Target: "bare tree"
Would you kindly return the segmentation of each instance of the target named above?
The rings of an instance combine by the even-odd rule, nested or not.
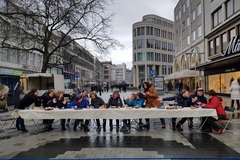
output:
[[[112,26],[110,24],[113,17],[113,13],[108,13],[107,8],[110,5],[111,1],[107,0],[3,0],[0,3],[0,26],[5,29],[0,34],[2,47],[14,49],[26,52],[37,52],[41,53],[43,57],[42,68],[41,72],[46,72],[47,68],[51,67],[49,61],[51,57],[55,55],[64,58],[64,62],[70,63],[74,56],[78,56],[77,54],[73,55],[66,55],[62,49],[78,41],[81,44],[90,43],[98,49],[98,53],[103,54],[108,54],[111,47],[119,46],[119,42],[115,39],[111,37]],[[80,52],[84,52],[86,51],[83,47]],[[58,65],[62,63],[59,60]]]

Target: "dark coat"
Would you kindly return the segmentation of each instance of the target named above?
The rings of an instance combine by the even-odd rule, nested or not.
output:
[[[179,95],[178,93],[177,99],[176,97],[178,105],[184,107],[190,107],[192,103],[191,98],[182,97],[184,96],[180,93]]]
[[[57,103],[56,101],[55,106],[59,108],[66,107],[67,106],[67,102],[66,104],[62,103],[64,102],[64,98],[60,98],[62,99],[57,99]]]
[[[108,105],[111,106],[122,107],[123,105],[121,98],[119,97],[115,99],[112,97],[111,96],[108,102]]]
[[[41,104],[39,98],[34,96],[35,97],[28,96],[30,95],[26,95],[13,107],[16,109],[26,109],[24,108],[28,107],[34,103],[35,103],[35,106],[40,106]]]
[[[95,98],[97,99],[91,99],[91,106],[93,106],[95,108],[99,108],[101,106],[105,105],[105,103],[102,98],[98,97]]]
[[[54,104],[52,100],[53,100],[54,97],[51,97],[44,95],[41,97],[42,101],[43,107],[54,107],[57,105],[55,104]]]
[[[191,105],[199,105],[196,103],[200,102],[206,104],[207,103],[207,99],[204,95],[202,96],[198,96],[196,92],[190,96],[190,99],[197,97],[198,100],[193,104]]]

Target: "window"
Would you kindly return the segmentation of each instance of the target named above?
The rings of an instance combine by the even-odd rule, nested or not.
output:
[[[240,10],[240,1],[239,0],[235,0],[234,3],[234,11],[236,12]]]
[[[155,30],[154,33],[155,31],[154,35],[158,37],[160,37],[160,29],[156,28],[153,30]]]
[[[185,5],[185,2],[182,6],[182,8],[183,14],[186,10]]]
[[[192,33],[192,41],[193,43],[196,39],[196,33],[195,29]]]
[[[155,40],[155,49],[161,49],[161,41],[157,40]]]
[[[186,27],[188,27],[190,22],[189,19],[189,17],[187,17],[186,22]]]
[[[163,38],[167,38],[167,31],[163,30],[161,30],[161,37]]]
[[[167,44],[168,46],[167,42],[162,41],[162,50],[167,50]]]
[[[147,26],[146,29],[146,35],[153,35],[153,27],[151,27]]]
[[[168,66],[168,75],[171,74],[172,74],[173,67],[172,66]]]
[[[134,29],[133,32],[133,37],[136,37],[136,29]]]
[[[167,74],[167,66],[166,65],[162,65],[162,74],[165,75]]]
[[[133,56],[133,61],[136,62],[137,61],[136,57],[136,53],[134,53]]]
[[[133,41],[133,49],[135,50],[137,47],[136,41]]]
[[[179,10],[178,14],[179,16],[179,20],[181,17],[181,10]]]
[[[13,50],[12,53],[12,62],[18,63],[18,54],[17,50]]]
[[[145,58],[145,54],[142,52],[138,52],[137,55],[137,61],[145,61],[146,59]]]
[[[221,8],[219,9],[214,13],[213,14],[213,27],[215,27],[221,23],[222,21],[222,14],[221,16],[222,12],[222,9]]]
[[[236,35],[235,28],[234,28],[230,30],[229,33],[229,38],[230,40],[234,38]]]
[[[152,39],[147,39],[146,44],[148,49],[149,48],[154,48],[154,40]]]
[[[201,37],[202,34],[201,25],[197,28],[197,38]]]
[[[154,52],[147,52],[147,61],[154,61]]]
[[[225,32],[222,36],[222,50],[225,51],[226,50],[228,45],[227,38],[227,34]]]
[[[196,12],[197,11],[193,10],[192,15],[192,21],[194,21],[196,17]]]
[[[173,53],[174,49],[174,45],[172,43],[168,43],[168,51],[172,51]]]
[[[186,0],[186,8],[190,7],[189,6],[189,0]]]
[[[161,59],[161,53],[155,53],[155,61],[159,61],[160,63]]]
[[[234,11],[234,2],[233,1],[235,0],[229,0],[227,3],[227,17],[231,17],[229,16],[233,15]],[[238,0],[238,1],[239,1],[240,0]]]
[[[145,27],[138,27],[137,30],[137,35],[140,36],[145,35]]]
[[[209,55],[211,56],[215,54],[214,45],[214,43],[212,39],[209,43]]]
[[[168,39],[170,40],[174,40],[174,38],[173,33],[169,32],[168,33]]]
[[[202,3],[198,4],[197,9],[197,15],[198,17],[201,13],[201,4]]]
[[[137,40],[137,46],[138,50],[140,48],[145,48],[145,40],[144,39],[141,39]]]
[[[9,49],[5,48],[3,48],[2,51],[3,52],[2,59],[8,61],[10,61],[10,56]]]
[[[187,39],[187,45],[191,44],[190,43],[190,36],[188,34]]]
[[[215,40],[216,48],[216,53],[219,53],[220,51],[220,38],[218,36]]]

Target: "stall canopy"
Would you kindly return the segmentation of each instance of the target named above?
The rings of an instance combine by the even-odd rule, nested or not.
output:
[[[165,77],[165,80],[169,80],[178,79],[184,78],[195,77],[195,73],[196,75],[195,71],[187,69],[186,70],[182,70],[182,71],[175,72]]]
[[[50,73],[35,73],[33,74],[27,74],[26,76],[27,80],[28,78],[37,77],[52,77],[52,74]]]

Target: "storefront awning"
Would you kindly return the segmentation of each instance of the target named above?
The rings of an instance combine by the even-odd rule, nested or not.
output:
[[[27,73],[26,78],[37,77],[52,77],[52,74],[50,73],[36,73],[32,74],[28,74]]]
[[[187,69],[186,70],[182,70],[182,71],[175,72],[165,77],[165,80],[170,80],[184,78],[195,77],[195,73],[196,75],[195,71]]]
[[[206,70],[211,70],[218,69],[222,67],[224,67],[235,64],[239,64],[240,60],[240,56],[239,54],[235,54],[237,55],[234,55],[226,57],[212,61],[202,64],[196,67],[197,70],[205,71]],[[195,67],[194,67],[189,70],[195,70]]]

